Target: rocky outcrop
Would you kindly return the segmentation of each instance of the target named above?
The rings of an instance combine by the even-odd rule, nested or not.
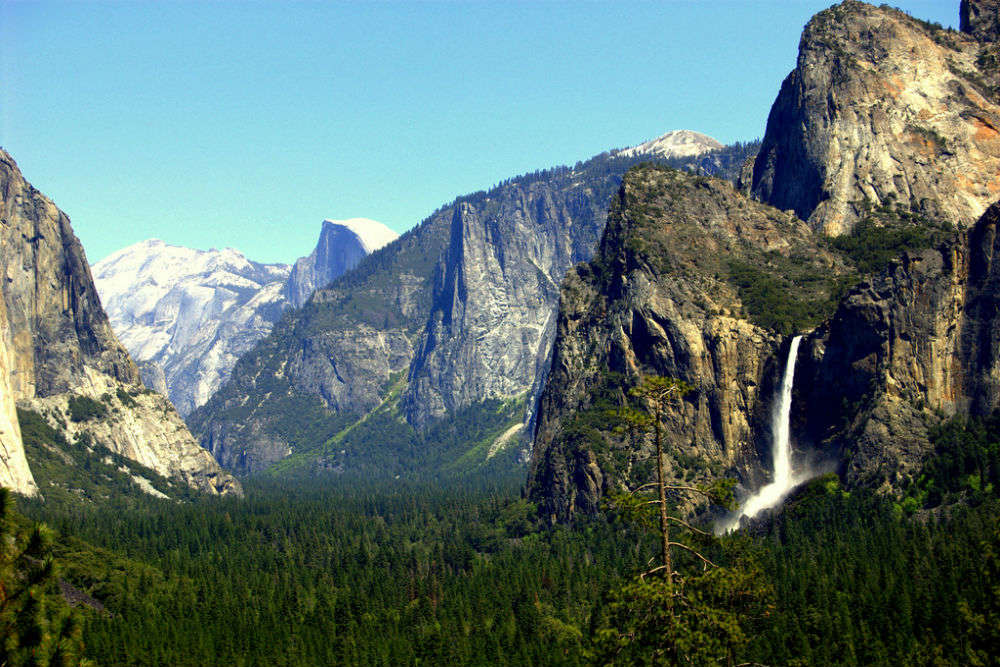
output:
[[[184,416],[204,402],[227,378],[238,357],[266,335],[286,305],[280,292],[289,274],[289,266],[260,264],[251,261],[234,249],[203,251],[169,245],[157,240],[149,240],[122,249],[94,265],[94,279],[110,321],[122,343],[139,363],[148,386],[158,390],[162,386],[179,412]]]
[[[997,234],[1000,205],[993,205],[971,230],[932,250],[904,254],[889,270],[860,284],[846,296],[833,319],[808,337],[800,357],[796,419],[803,442],[836,461],[849,484],[896,487],[917,474],[930,446],[927,430],[946,415],[987,415],[1000,406],[1000,239]]]
[[[360,218],[345,220],[324,220],[317,246],[310,255],[296,261],[283,289],[284,296],[293,307],[301,307],[317,288],[324,287],[336,278],[357,266],[361,259],[398,238],[397,234],[378,221]]]
[[[229,473],[221,469],[210,453],[196,443],[184,422],[164,396],[137,386],[108,381],[101,393],[63,393],[22,401],[21,405],[44,417],[52,427],[62,432],[69,441],[92,446],[101,445],[166,477],[178,480],[191,487],[210,494],[243,493],[240,484]],[[82,398],[91,400],[83,408],[73,406]],[[96,383],[105,378],[95,378]]]
[[[986,42],[995,42],[1000,40],[1000,3],[996,0],[962,0],[960,7],[960,29],[964,32],[970,34],[978,40]]]
[[[989,16],[996,16],[996,2],[966,2],[970,35],[925,24],[887,6],[876,7],[853,0],[848,0],[814,16],[803,32],[796,69],[785,79],[769,117],[763,143],[753,169],[752,194],[757,198],[780,209],[793,210],[814,229],[833,235],[851,230],[869,204],[897,203],[927,216],[970,226],[1000,194],[1000,66],[991,45],[977,40],[990,34]]]
[[[71,229],[68,217],[25,181],[10,155],[0,150],[0,263],[5,271],[2,294],[11,333],[9,385],[17,404],[39,412],[47,410],[54,425],[65,427],[56,407],[81,398],[101,402],[144,391],[135,365],[114,336],[95,289],[83,250]],[[126,456],[141,453],[149,467],[165,475],[189,481],[208,491],[239,492],[239,484],[197,445],[168,402],[156,405],[135,400],[136,407],[125,401],[117,413],[108,410],[106,422],[101,424],[103,445]]]
[[[845,271],[841,260],[827,252],[801,220],[743,197],[727,183],[656,168],[631,170],[612,206],[601,247],[593,261],[570,272],[562,288],[557,336],[548,381],[540,400],[528,488],[544,514],[560,521],[597,510],[601,498],[609,491],[646,482],[651,471],[649,444],[614,435],[607,411],[625,403],[628,389],[644,375],[662,375],[682,379],[695,390],[666,414],[666,445],[670,475],[688,480],[711,471],[735,470],[748,483],[759,479],[768,440],[766,412],[780,364],[776,361],[787,337],[758,323],[743,303],[734,268],[753,264],[778,277],[790,271],[829,277]],[[801,293],[817,288],[822,299],[826,287],[814,281],[812,287],[795,288]],[[791,291],[778,302],[794,298]]]
[[[0,485],[19,493],[31,496],[37,494],[37,487],[28,464],[21,436],[16,409],[16,401],[10,380],[14,366],[13,359],[12,332],[7,320],[5,300],[0,299]]]

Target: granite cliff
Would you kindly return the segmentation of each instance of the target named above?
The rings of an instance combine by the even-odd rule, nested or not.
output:
[[[931,250],[905,253],[884,272],[860,283],[843,299],[834,317],[807,337],[800,357],[801,382],[797,394],[795,418],[801,443],[836,461],[847,482],[895,489],[916,475],[930,451],[929,429],[951,415],[987,416],[1000,406],[1000,242],[996,230],[1000,219],[1000,204],[994,204],[969,231],[960,232]]]
[[[750,189],[755,197],[782,210],[792,210],[814,229],[831,235],[848,232],[863,215],[866,206],[894,201],[930,217],[970,226],[1000,194],[1000,66],[995,38],[996,0],[963,2],[963,32],[950,31],[920,21],[886,6],[876,7],[854,0],[848,0],[814,16],[803,31],[796,69],[785,79],[769,116],[761,150],[754,163]]]
[[[683,379],[694,390],[668,411],[668,471],[675,479],[694,480],[730,475],[747,491],[767,480],[770,435],[767,415],[790,335],[806,334],[798,358],[791,425],[798,466],[836,469],[847,483],[898,492],[917,477],[932,451],[930,432],[950,416],[983,416],[999,408],[996,241],[1000,191],[997,31],[1000,1],[962,2],[962,32],[944,30],[891,9],[848,0],[814,17],[803,33],[797,67],[781,86],[759,154],[741,175],[739,188],[762,203],[685,177],[638,170],[627,175],[595,260],[572,271],[563,285],[553,365],[540,401],[528,489],[547,517],[557,521],[595,511],[604,494],[650,479],[649,448],[616,432],[609,412],[621,406],[640,375],[652,373]]]
[[[361,218],[345,220],[324,220],[316,247],[311,254],[296,261],[292,268],[282,291],[284,296],[293,307],[301,307],[317,288],[323,287],[353,268],[366,256],[398,238],[398,234],[377,221]]]
[[[7,366],[3,422],[9,421],[9,396],[18,406],[42,415],[50,424],[86,447],[92,442],[140,463],[167,477],[172,477],[210,493],[240,492],[239,483],[219,467],[208,452],[199,446],[165,398],[147,393],[134,363],[115,337],[95,289],[82,247],[73,233],[67,216],[24,180],[12,157],[0,150],[0,219],[0,257],[5,272],[2,290],[6,322],[0,360]],[[71,405],[101,406],[102,419],[75,419]],[[31,489],[23,483],[19,491],[30,493]],[[13,449],[7,446],[8,466]]]

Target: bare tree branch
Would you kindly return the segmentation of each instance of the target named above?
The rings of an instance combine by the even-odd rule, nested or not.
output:
[[[706,565],[713,567],[718,567],[716,564],[709,560],[697,551],[688,546],[681,543],[674,542],[670,542],[668,546],[675,546],[684,549],[703,561]]]
[[[668,520],[683,526],[687,528],[692,531],[705,536],[711,536],[707,532],[695,527],[684,521],[676,517],[668,516]]]

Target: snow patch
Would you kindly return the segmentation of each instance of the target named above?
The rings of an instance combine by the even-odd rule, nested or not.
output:
[[[399,235],[381,222],[365,218],[351,218],[344,220],[325,219],[324,223],[340,226],[347,229],[356,235],[361,242],[368,255],[397,239]]]
[[[666,157],[690,157],[724,147],[721,143],[707,135],[689,130],[674,130],[654,139],[632,147],[613,152],[613,155],[624,157],[631,157],[645,154]]]

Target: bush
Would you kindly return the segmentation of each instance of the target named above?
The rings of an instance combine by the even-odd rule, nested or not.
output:
[[[70,418],[74,422],[81,422],[93,419],[98,419],[106,417],[108,413],[107,406],[87,396],[72,396],[69,401]]]

